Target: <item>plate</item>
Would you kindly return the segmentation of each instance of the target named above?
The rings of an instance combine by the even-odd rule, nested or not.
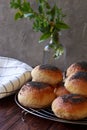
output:
[[[59,122],[65,123],[74,124],[87,125],[87,118],[81,120],[77,120],[75,121],[62,119],[55,116],[50,107],[49,108],[39,109],[27,108],[23,106],[19,103],[17,97],[17,93],[15,96],[15,101],[18,106],[23,110],[28,113],[30,113],[36,116],[46,119],[54,121]]]

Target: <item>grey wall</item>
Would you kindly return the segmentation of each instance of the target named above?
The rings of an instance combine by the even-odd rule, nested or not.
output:
[[[32,23],[26,19],[24,19],[17,21],[14,20],[14,15],[15,11],[14,10],[10,8],[10,0],[0,0],[0,56],[6,56],[15,58],[27,63],[32,66],[43,63],[42,62],[43,49],[45,45],[46,44],[40,44],[38,43],[38,39],[40,34],[33,31],[32,28]],[[60,38],[60,41],[63,45],[65,49],[65,53],[64,54],[60,59],[56,61],[56,65],[60,67],[58,68],[64,69],[64,65],[65,63],[67,68],[71,63],[81,60],[87,60],[87,56],[86,52],[87,48],[87,0],[81,1],[83,0],[66,0],[68,1],[62,0],[56,0],[56,2],[59,6],[63,8],[63,12],[66,14],[67,14],[66,22],[70,25],[71,28],[70,29],[66,31],[62,31],[62,34]],[[32,5],[35,6],[36,6],[34,2],[32,0]],[[50,0],[52,4],[55,0]]]

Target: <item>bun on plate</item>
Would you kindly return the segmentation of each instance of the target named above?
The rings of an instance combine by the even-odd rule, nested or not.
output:
[[[52,103],[52,110],[56,116],[63,119],[72,120],[77,120],[82,119],[86,117],[87,117],[87,98],[80,95],[77,95],[70,94],[66,95],[60,96],[55,99],[54,100]]]
[[[18,100],[20,104],[26,107],[36,108],[40,108],[45,107],[51,105],[52,102],[55,98],[56,97],[54,93],[54,87],[51,86],[51,85],[44,83],[40,82],[36,82],[33,81],[29,82],[23,86],[20,90],[18,94]]]
[[[77,72],[82,71],[87,72],[87,62],[83,61],[79,62],[77,62],[70,65],[67,70],[66,73],[66,77],[67,77]]]
[[[87,72],[78,72],[70,76],[65,80],[65,84],[64,85],[65,87],[70,93],[84,95],[82,96],[87,96]]]
[[[71,93],[69,92],[68,92],[66,88],[64,87],[66,86],[60,85],[58,86],[54,89],[54,94],[55,92],[56,96],[60,96]]]
[[[31,71],[32,81],[36,81],[41,82],[48,83],[53,85],[58,83],[62,81],[63,80],[63,76],[61,70],[56,67],[51,65],[46,64],[44,65],[39,65],[37,66]]]

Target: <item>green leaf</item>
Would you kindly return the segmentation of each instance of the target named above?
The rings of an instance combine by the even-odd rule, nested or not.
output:
[[[32,8],[30,7],[30,3],[26,2],[23,2],[22,7],[22,11],[26,12],[27,13],[32,11]]]
[[[43,0],[39,0],[40,3],[43,3]]]
[[[46,0],[45,4],[47,9],[50,9],[51,8],[48,2]]]
[[[13,8],[14,6],[14,0],[11,0],[10,3],[10,7]]]
[[[21,4],[21,0],[17,0],[18,4],[20,5]]]
[[[49,37],[50,39],[51,34],[50,33],[47,33],[43,34],[40,38],[39,43],[40,43],[48,39]]]
[[[15,20],[16,20],[23,17],[23,15],[19,12],[18,11],[15,15]]]
[[[70,27],[66,24],[62,22],[60,22],[55,25],[57,29],[69,29]]]
[[[43,13],[43,9],[41,5],[40,4],[38,9],[40,13]]]
[[[20,7],[21,5],[21,0],[18,0],[14,1],[16,0],[11,0],[10,3],[10,7],[16,9]]]
[[[14,3],[9,4],[12,6],[10,7],[16,9],[19,8],[19,4],[16,3],[12,4]]]
[[[55,4],[49,13],[51,17],[51,21],[55,21],[54,20],[56,9]]]

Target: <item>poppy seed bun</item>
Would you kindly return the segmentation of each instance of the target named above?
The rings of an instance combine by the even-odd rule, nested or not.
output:
[[[55,98],[54,89],[51,85],[44,83],[39,82],[35,82],[31,81],[33,82],[29,82],[23,86],[20,90],[18,94],[18,100],[20,104],[26,107],[36,108],[40,108],[45,107],[50,105]]]
[[[75,63],[74,63],[68,67],[68,68],[66,72],[66,77],[70,76],[70,75],[79,71],[82,71],[87,72],[87,62],[83,61]]]
[[[62,81],[63,80],[63,76],[61,70],[60,71],[57,67],[45,64],[46,65],[39,65],[37,66],[31,71],[32,81],[36,81],[41,82],[48,83],[53,85],[58,83]]]
[[[86,96],[87,96],[87,72],[78,72],[70,76],[65,80],[65,84],[64,85],[65,87],[70,93],[83,95]]]
[[[87,98],[83,97],[84,96],[78,95],[69,94],[67,95],[60,96],[55,99],[54,100],[52,103],[52,110],[57,117],[69,120],[77,120],[82,119],[86,117],[87,117]]]

